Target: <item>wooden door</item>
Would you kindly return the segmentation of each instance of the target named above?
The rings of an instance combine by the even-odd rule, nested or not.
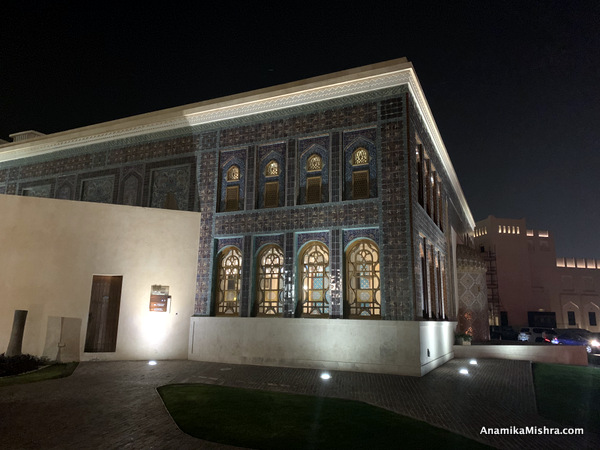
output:
[[[85,346],[85,352],[114,352],[116,348],[122,281],[122,276],[100,276],[94,275],[93,278]]]

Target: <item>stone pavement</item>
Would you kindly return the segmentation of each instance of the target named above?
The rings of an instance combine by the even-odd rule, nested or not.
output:
[[[482,427],[562,427],[537,415],[530,362],[486,359],[480,360],[476,366],[469,365],[467,360],[455,359],[421,378],[351,372],[331,372],[332,378],[326,381],[320,379],[320,370],[283,368],[223,364],[189,361],[159,361],[155,367],[143,361],[103,362],[82,362],[71,377],[24,385],[0,387],[0,448],[17,449],[162,449],[232,448],[190,437],[179,430],[168,414],[156,390],[158,386],[173,383],[205,383],[360,400],[430,423],[499,448],[515,449],[600,448],[600,436],[587,432],[582,436],[520,435],[479,435]],[[469,368],[469,375],[458,374],[461,367]]]

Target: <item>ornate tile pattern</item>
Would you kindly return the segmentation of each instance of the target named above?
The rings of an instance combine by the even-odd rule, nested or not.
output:
[[[82,182],[81,195],[81,200],[84,201],[102,203],[113,203],[115,178],[114,176],[108,176],[96,178],[88,179]]]
[[[168,194],[173,194],[175,198],[179,210],[188,210],[189,193],[191,173],[190,172],[190,165],[173,167],[161,169],[156,169],[152,171],[152,189],[150,206],[156,208],[161,208],[165,205]],[[136,190],[138,179],[130,176],[129,180],[136,180]],[[130,192],[137,196],[137,190]]]

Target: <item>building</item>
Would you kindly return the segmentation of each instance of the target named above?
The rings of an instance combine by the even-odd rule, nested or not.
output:
[[[561,328],[582,328],[596,332],[600,331],[598,320],[600,313],[600,262],[594,259],[556,257],[554,239],[551,232],[544,230],[532,230],[527,228],[525,219],[500,219],[490,215],[487,219],[477,222],[475,230],[475,244],[483,255],[487,263],[487,277],[490,325],[509,325],[516,329],[525,326],[541,326]]]
[[[115,251],[113,268],[108,257],[104,269],[82,262],[88,272],[74,281],[88,287],[88,295],[77,294],[81,359],[120,359],[123,336],[140,343],[129,352],[139,357],[172,357],[165,345],[149,348],[139,330],[148,319],[157,323],[157,334],[186,348],[188,358],[216,361],[375,371],[421,375],[450,359],[459,304],[459,281],[463,275],[457,264],[457,249],[470,245],[474,223],[454,170],[412,65],[404,58],[275,87],[49,135],[32,132],[13,134],[14,142],[0,146],[0,193],[120,205],[72,214],[119,214],[135,207],[176,210],[173,214],[200,216],[196,235],[187,226],[182,235],[195,252],[193,295],[189,295],[189,281],[175,281],[177,269],[143,282],[123,274],[122,251]],[[169,224],[148,254],[176,261],[179,243],[170,241],[174,232]],[[51,346],[43,336],[50,316],[41,311],[35,314],[39,341],[30,347]],[[104,298],[109,303],[118,296],[121,307],[109,306],[106,314],[83,314]],[[71,317],[71,305],[55,299],[51,319]],[[172,317],[174,311],[187,318],[185,344],[178,335],[181,319]],[[31,261],[19,261],[14,247],[4,264],[27,265]],[[128,325],[123,319],[123,305],[132,305],[134,318]],[[129,246],[142,268],[145,260],[137,246]],[[9,309],[18,309],[24,297],[16,292]],[[145,222],[138,222],[136,238],[144,240]],[[45,285],[44,290],[66,289],[63,276],[59,286]],[[42,215],[27,222],[54,224]],[[92,280],[109,274],[102,287]],[[124,295],[131,282],[141,289]],[[163,220],[147,211],[157,225]],[[41,297],[42,287],[30,295]]]

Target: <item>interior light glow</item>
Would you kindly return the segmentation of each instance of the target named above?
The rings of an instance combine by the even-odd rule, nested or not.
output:
[[[152,366],[157,365],[157,362],[154,360],[152,360],[147,363]]]
[[[320,376],[321,379],[325,380],[329,380],[331,377],[332,376],[328,373],[322,373]]]
[[[463,369],[460,369],[459,373],[465,375],[466,375],[470,372],[465,368],[461,368]]]
[[[477,365],[477,361],[475,359],[471,359],[470,362],[471,365]]]

